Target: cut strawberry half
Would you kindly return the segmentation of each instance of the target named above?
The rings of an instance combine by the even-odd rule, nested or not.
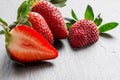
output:
[[[57,50],[51,45],[47,42],[45,38],[42,37],[39,33],[32,29],[27,26],[23,25],[19,26],[18,26],[14,28],[10,31],[9,36],[6,36],[6,48],[9,53],[10,57],[14,60],[16,61],[25,63],[38,61],[43,60],[53,59],[57,57],[58,55]]]

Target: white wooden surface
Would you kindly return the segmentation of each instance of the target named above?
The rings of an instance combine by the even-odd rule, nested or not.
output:
[[[117,28],[109,32],[105,35],[101,36],[98,42],[86,48],[80,49],[72,49],[69,44],[67,39],[66,39],[56,42],[56,46],[59,52],[59,56],[58,58],[54,60],[37,63],[26,65],[20,65],[16,64],[8,58],[4,45],[5,45],[4,40],[4,36],[0,36],[0,80],[120,80],[120,47],[119,49],[120,43],[120,27]],[[120,22],[120,0],[68,0],[67,5],[67,6],[61,9],[60,9],[63,15],[66,16],[70,17],[70,12],[71,8],[75,10],[80,18],[83,18],[83,14],[88,3],[89,4],[93,7],[93,9],[97,17],[97,14],[101,13],[103,18],[104,18],[104,22],[115,21]],[[21,3],[24,0],[0,0],[0,16],[4,19],[9,23],[15,21],[16,17],[16,12],[17,8]]]

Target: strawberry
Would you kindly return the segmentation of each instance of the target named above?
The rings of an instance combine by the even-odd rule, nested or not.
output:
[[[74,47],[81,47],[79,48],[95,43],[99,38],[99,34],[105,32],[114,28],[117,27],[118,23],[116,22],[110,22],[105,24],[101,26],[100,26],[102,22],[102,19],[99,14],[98,17],[94,19],[94,14],[92,10],[92,8],[89,4],[88,7],[86,9],[85,15],[85,19],[79,20],[78,19],[74,11],[73,10],[71,11],[73,19],[67,18],[65,19],[69,21],[69,23],[66,23],[69,30],[69,34],[68,38],[71,46]]]
[[[45,38],[40,35],[39,33],[25,25],[21,25],[17,26],[10,31],[6,24],[5,23],[1,18],[0,21],[5,30],[4,32],[5,34],[6,50],[7,50],[10,57],[12,59],[18,62],[25,63],[29,63],[37,61],[46,60],[53,59],[57,57],[58,55],[57,50],[51,45],[47,42]]]
[[[43,17],[39,14],[35,12],[30,12],[29,14],[29,18],[28,19],[32,25],[33,30],[34,29],[42,35],[49,43],[53,44],[54,42],[53,34],[52,33],[46,22]]]
[[[82,47],[90,44],[96,42],[99,38],[99,34],[98,30],[96,26],[92,21],[88,20],[79,20],[79,21],[72,25],[70,29],[69,30],[70,34],[69,32],[69,38],[70,44],[74,47]]]
[[[62,16],[60,12],[57,7],[56,7],[51,3],[47,1],[43,0],[41,0],[35,4],[32,8],[32,11],[35,12],[39,13],[40,14],[44,17],[50,28],[53,34],[54,38],[58,39],[62,39],[67,37],[68,36],[68,32],[66,26],[66,25]]]

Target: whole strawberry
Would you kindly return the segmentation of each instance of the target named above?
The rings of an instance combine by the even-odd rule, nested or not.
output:
[[[54,38],[58,39],[62,39],[67,37],[68,36],[68,32],[66,26],[66,25],[62,16],[60,12],[57,7],[56,7],[51,3],[47,1],[43,0],[41,0],[35,4],[32,8],[33,13],[34,12],[37,12],[43,16],[48,24],[53,34]]]
[[[105,32],[114,28],[119,24],[115,22],[112,22],[105,24],[101,26],[100,26],[102,22],[102,17],[101,19],[99,14],[98,17],[94,19],[94,15],[92,9],[90,5],[88,5],[88,6],[85,13],[85,19],[79,20],[78,19],[74,11],[72,9],[72,16],[74,19],[67,18],[65,19],[69,21],[69,23],[67,23],[67,27],[69,28],[69,37],[68,35],[69,41],[72,47],[82,47],[95,43],[99,38],[99,34]],[[96,27],[99,26],[101,27]]]
[[[69,38],[70,44],[74,47],[83,47],[92,43],[96,42],[99,38],[99,34],[98,30],[96,26],[92,21],[88,20],[79,20],[79,21],[72,25],[70,29],[69,30]]]
[[[44,19],[41,15],[35,12],[30,12],[29,14],[29,18],[28,19],[32,25],[33,29],[34,29],[42,35],[49,43],[53,44],[54,42],[53,34],[52,33],[48,25]]]
[[[34,30],[29,27],[30,26],[22,25],[22,24],[13,28],[11,31],[7,25],[7,23],[0,18],[0,23],[3,27],[4,29],[5,39],[6,45],[6,49],[8,53],[10,58],[13,60],[17,61],[18,62],[25,63],[29,63],[43,60],[47,60],[56,58],[58,56],[58,52],[57,51],[53,46],[48,43],[44,37]]]

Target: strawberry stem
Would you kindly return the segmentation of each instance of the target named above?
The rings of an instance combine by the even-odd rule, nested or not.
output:
[[[5,33],[4,30],[1,30],[0,33],[0,35]]]
[[[4,35],[5,33],[5,38],[6,44],[9,40],[10,34],[10,28],[8,26],[7,22],[5,22],[1,17],[0,20],[0,24],[3,28],[5,30],[1,32],[3,32]]]
[[[10,29],[9,28],[7,22],[5,22],[1,17],[0,20],[0,24],[6,32],[9,32]]]

